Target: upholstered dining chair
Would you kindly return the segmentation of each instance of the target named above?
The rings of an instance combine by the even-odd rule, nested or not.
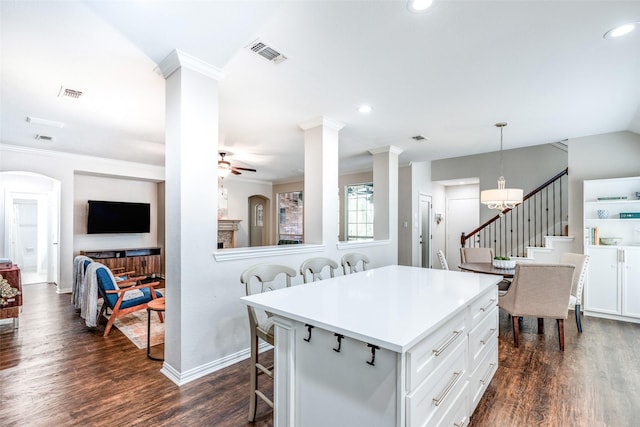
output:
[[[589,255],[572,253],[564,253],[560,255],[560,263],[575,265],[576,269],[574,274],[569,305],[569,309],[575,310],[576,325],[579,333],[582,333],[581,316],[582,295],[589,257]]]
[[[517,264],[512,284],[506,294],[499,296],[499,307],[511,315],[513,324],[514,346],[519,347],[519,317],[538,317],[538,334],[544,333],[543,318],[549,318],[556,319],[558,329],[560,350],[564,352],[564,319],[568,317],[569,302],[575,266],[570,264]]]
[[[251,343],[250,394],[249,421],[254,423],[257,409],[257,398],[259,397],[273,409],[273,401],[258,389],[258,374],[263,373],[273,379],[273,369],[265,366],[258,361],[258,345],[260,339],[274,346],[274,324],[270,313],[259,310],[251,306],[247,306],[250,327]],[[296,275],[296,271],[288,266],[269,264],[259,264],[245,270],[241,275],[240,280],[245,286],[246,296],[273,290],[284,287],[290,287],[292,278]]]
[[[323,270],[327,269],[331,278],[335,277],[335,271],[338,267],[338,264],[332,259],[324,257],[316,257],[305,260],[300,267],[300,274],[302,275],[304,283],[314,282],[318,280],[322,280],[322,274]],[[308,275],[310,275],[310,280],[308,280]]]
[[[445,270],[449,270],[449,267],[446,259],[444,254],[442,250],[438,250],[437,253],[441,266],[442,269]]]
[[[92,300],[97,300],[95,289],[103,299],[103,304],[94,324],[106,313],[107,308],[111,309],[111,314],[108,319],[103,336],[108,336],[116,319],[138,310],[146,309],[147,303],[152,300],[164,296],[153,288],[159,285],[159,282],[140,283],[139,278],[134,278],[117,281],[109,268],[97,262],[92,262],[87,268],[87,306],[92,307]],[[159,320],[163,322],[163,314],[158,312]],[[94,310],[88,310],[88,316]]]
[[[493,263],[494,253],[493,248],[460,248],[460,253],[461,263]],[[499,289],[499,294],[504,295],[509,288],[511,284],[511,280],[507,279],[503,279],[498,285]]]
[[[480,263],[493,262],[494,254],[493,248],[460,248],[460,255],[461,263]]]
[[[341,263],[343,270],[343,274],[345,275],[353,273],[360,271],[358,266],[359,266],[361,262],[362,267],[362,271],[366,271],[366,265],[370,262],[367,256],[363,254],[357,253],[349,253],[344,255],[341,259]]]

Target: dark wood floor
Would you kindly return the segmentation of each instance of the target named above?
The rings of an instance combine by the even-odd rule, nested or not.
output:
[[[89,331],[71,305],[69,295],[57,295],[53,285],[39,284],[24,287],[24,306],[19,329],[15,332],[10,324],[0,324],[0,426],[99,426],[106,425],[149,426],[245,426],[247,413],[248,365],[245,361],[180,387],[175,385],[160,373],[161,363],[147,360],[145,350],[139,350],[115,328],[107,339],[101,336],[101,329]],[[640,426],[640,358],[635,351],[640,348],[640,325],[590,318],[583,322],[585,333],[579,335],[571,318],[566,323],[566,351],[559,353],[555,325],[548,321],[544,337],[536,334],[536,319],[525,319],[519,349],[513,348],[509,320],[500,315],[500,366],[471,420],[471,426]],[[259,403],[258,411],[260,419],[255,426],[272,426],[271,413],[266,405]]]

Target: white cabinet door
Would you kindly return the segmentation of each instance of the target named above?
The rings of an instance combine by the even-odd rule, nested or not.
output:
[[[623,249],[624,251],[622,268],[623,290],[623,315],[636,317],[640,317],[640,247],[627,247]]]
[[[620,281],[618,251],[618,247],[611,247],[601,246],[599,247],[588,247],[588,253],[590,256],[588,267],[588,276],[585,288],[585,310],[590,311],[613,314],[621,314],[620,299]]]

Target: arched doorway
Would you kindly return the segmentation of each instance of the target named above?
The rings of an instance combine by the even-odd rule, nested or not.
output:
[[[11,260],[20,266],[23,284],[47,282],[59,284],[59,250],[58,246],[60,225],[60,181],[43,175],[27,172],[12,171],[8,172],[0,172],[0,190],[4,195],[0,209],[1,221],[0,236],[4,242],[0,256]]]
[[[269,199],[260,195],[253,195],[248,198],[249,214],[249,247],[269,245],[269,235],[270,225],[269,214]]]

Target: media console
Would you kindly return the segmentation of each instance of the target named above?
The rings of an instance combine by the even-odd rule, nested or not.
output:
[[[161,258],[161,249],[156,246],[151,248],[141,248],[119,249],[80,251],[81,254],[91,258],[96,261],[102,263],[110,269],[119,268],[123,268],[128,271],[134,271],[139,275],[146,275],[162,273]]]

